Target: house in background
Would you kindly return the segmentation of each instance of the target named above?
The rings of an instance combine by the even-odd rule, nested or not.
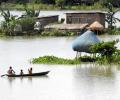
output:
[[[104,26],[105,26],[105,12],[101,11],[77,11],[75,12],[65,13],[65,19],[64,24],[81,24],[88,23],[89,25],[96,21],[98,21],[100,23]]]
[[[41,26],[41,28],[45,28],[43,27],[49,24],[59,23],[58,22],[58,16],[60,15],[50,15],[52,16],[47,16],[39,17],[35,20],[38,22],[40,22]]]
[[[105,17],[106,13],[101,11],[72,11],[70,12],[64,13],[63,17],[61,18],[63,23],[60,24],[56,23],[46,24],[48,25],[44,26],[44,29],[48,30],[53,29],[63,30],[67,31],[76,32],[80,32],[77,34],[81,33],[81,32],[86,30],[89,26],[90,25],[95,22],[97,21],[99,23],[104,27],[105,27]],[[48,23],[47,20],[46,22]],[[63,21],[64,19],[64,23]]]

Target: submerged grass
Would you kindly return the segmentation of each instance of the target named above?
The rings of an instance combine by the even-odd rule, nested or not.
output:
[[[44,57],[34,58],[32,59],[32,63],[35,64],[80,64],[80,61],[79,61],[75,59],[71,60],[73,59],[68,59],[60,58],[53,56],[42,56]]]

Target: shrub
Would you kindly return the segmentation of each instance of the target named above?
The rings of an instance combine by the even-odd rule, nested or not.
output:
[[[34,30],[35,19],[31,17],[26,17],[22,18],[18,20],[17,19],[17,23],[21,25],[22,27],[22,31],[25,31]]]
[[[119,60],[120,56],[120,54],[119,56],[120,52],[115,45],[117,43],[118,43],[119,40],[113,40],[115,41],[105,42],[101,42],[96,44],[92,46],[91,46],[90,50],[92,51],[90,52],[97,53],[99,54],[98,61],[104,63],[110,63],[114,62],[115,58],[116,58],[117,63],[120,59]]]

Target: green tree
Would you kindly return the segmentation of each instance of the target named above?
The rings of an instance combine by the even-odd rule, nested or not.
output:
[[[34,5],[32,9],[29,9],[27,5],[24,5],[25,14],[22,15],[17,22],[18,22],[18,25],[19,23],[22,27],[23,31],[27,32],[32,31],[34,30],[34,26],[36,19],[36,17],[38,17],[40,12],[40,8],[37,12],[34,8]]]
[[[106,17],[106,19],[105,19],[108,24],[108,27],[111,29],[115,28],[113,26],[114,23],[115,25],[116,21],[119,21],[120,23],[120,19],[113,16],[120,10],[120,9],[114,10],[113,5],[110,3],[108,3],[107,7],[108,9]]]
[[[22,15],[22,17],[38,17],[40,12],[40,8],[37,12],[34,8],[34,5],[32,9],[29,9],[27,5],[24,5],[25,14]]]
[[[6,34],[11,35],[14,33],[14,26],[15,28],[17,18],[16,17],[18,16],[15,16],[11,15],[9,10],[5,11],[1,8],[0,11],[1,9],[1,15],[3,16],[4,20],[2,23],[2,25],[1,25],[3,30]]]
[[[56,5],[60,7],[62,10],[65,2],[63,1],[65,0],[56,0]]]
[[[107,61],[110,62],[115,59],[112,57],[116,54],[119,54],[117,52],[119,51],[115,45],[116,45],[117,42],[118,44],[119,40],[112,40],[114,41],[105,42],[101,42],[96,44],[92,46],[91,47],[90,49],[92,53],[99,53],[99,57],[101,58],[106,58]],[[102,60],[103,60],[104,59],[102,59]]]

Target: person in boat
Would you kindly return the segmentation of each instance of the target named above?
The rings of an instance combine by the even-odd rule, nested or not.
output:
[[[20,71],[20,75],[23,75],[24,74],[22,68]]]
[[[28,68],[28,72],[31,76],[32,74],[32,66],[29,70]]]
[[[15,72],[10,65],[8,72],[9,75],[14,75],[15,73]]]

